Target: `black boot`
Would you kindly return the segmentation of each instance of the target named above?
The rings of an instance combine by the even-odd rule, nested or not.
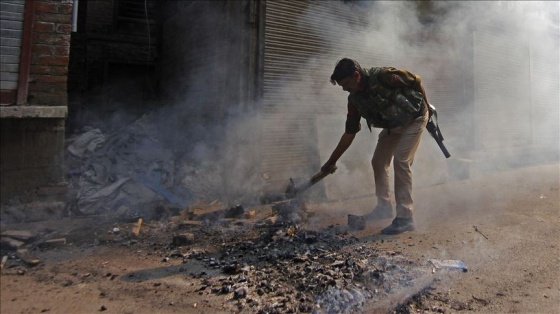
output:
[[[370,213],[364,215],[363,217],[367,220],[376,220],[389,219],[393,217],[392,208],[393,207],[389,204],[385,205],[378,204]]]
[[[396,217],[392,222],[392,224],[385,228],[380,232],[383,234],[388,234],[390,235],[397,234],[408,231],[412,231],[415,230],[412,218],[402,218]]]

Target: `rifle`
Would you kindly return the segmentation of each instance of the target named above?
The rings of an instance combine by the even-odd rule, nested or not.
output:
[[[433,105],[429,104],[429,119],[426,128],[430,134],[436,141],[446,158],[448,158],[451,156],[447,149],[443,143],[444,138],[443,137],[440,130],[439,126],[437,122],[437,111],[435,107]]]

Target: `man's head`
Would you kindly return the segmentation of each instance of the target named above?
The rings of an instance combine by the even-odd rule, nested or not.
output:
[[[350,94],[354,94],[362,89],[361,80],[363,71],[361,67],[357,61],[348,58],[344,58],[338,61],[332,74],[330,80],[333,85],[336,85],[337,83],[342,87],[344,91],[348,91]]]

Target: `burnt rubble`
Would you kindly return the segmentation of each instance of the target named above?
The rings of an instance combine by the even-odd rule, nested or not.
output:
[[[252,232],[243,232],[227,238],[232,239],[228,243],[223,235],[214,234],[221,242],[218,253],[194,248],[169,246],[172,251],[169,257],[182,258],[187,270],[194,263],[202,264],[205,270],[189,273],[191,277],[200,279],[200,292],[222,295],[227,299],[235,301],[234,310],[243,310],[260,313],[347,313],[360,312],[376,302],[396,293],[403,288],[411,286],[415,280],[427,274],[429,270],[413,263],[402,256],[401,252],[383,250],[362,245],[357,238],[346,232],[339,233],[334,227],[321,231],[305,230],[299,226],[282,223],[271,224],[264,221],[255,224]]]
[[[278,212],[258,210],[256,216],[248,217],[245,209],[242,215],[239,207],[232,207],[237,218],[225,218],[223,214],[232,208],[224,208],[222,204],[186,210],[168,221],[137,221],[126,223],[115,223],[108,221],[96,221],[100,224],[94,228],[79,228],[66,233],[44,234],[5,232],[6,236],[25,236],[34,240],[25,247],[30,251],[38,253],[48,249],[63,250],[73,247],[95,247],[100,246],[129,248],[129,254],[141,254],[155,263],[159,263],[168,275],[177,275],[195,289],[189,289],[192,297],[200,297],[200,304],[212,297],[225,312],[262,313],[350,313],[390,311],[403,301],[421,289],[413,288],[417,282],[422,282],[422,289],[426,286],[425,277],[434,278],[429,265],[421,265],[406,258],[401,252],[389,249],[384,240],[364,242],[342,226],[332,225],[319,230],[312,230],[307,223],[298,224],[281,218]],[[121,274],[107,273],[106,277],[130,283],[139,283],[153,279],[151,273],[154,267]],[[23,258],[12,253],[7,260],[7,267],[13,267],[24,274],[27,268],[16,260]],[[149,283],[155,287],[166,284],[159,279]],[[224,218],[206,219],[210,215]],[[24,261],[28,268],[33,266]],[[139,225],[140,231],[134,232]]]

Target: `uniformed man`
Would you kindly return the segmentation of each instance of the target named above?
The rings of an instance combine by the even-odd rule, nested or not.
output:
[[[329,159],[320,169],[324,172],[335,172],[336,163],[353,141],[361,126],[360,121],[363,117],[369,127],[382,128],[372,159],[377,206],[365,216],[368,220],[393,218],[392,206],[390,201],[389,170],[392,159],[395,179],[394,185],[396,206],[396,217],[389,226],[381,231],[385,234],[396,234],[413,230],[412,172],[411,167],[429,116],[428,101],[420,77],[406,70],[389,67],[375,67],[365,70],[354,60],[346,58],[339,60],[330,79],[334,86],[338,84],[345,91],[349,92],[347,109],[348,108],[345,131]]]

